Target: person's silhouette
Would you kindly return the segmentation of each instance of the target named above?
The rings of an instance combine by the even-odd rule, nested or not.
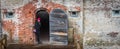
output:
[[[36,41],[39,43],[37,44],[41,44],[40,37],[40,33],[41,21],[40,23],[41,19],[39,18],[37,18],[35,22],[35,25],[34,30],[36,37]]]

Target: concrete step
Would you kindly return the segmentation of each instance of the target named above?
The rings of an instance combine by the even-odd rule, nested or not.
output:
[[[7,47],[7,49],[75,49],[75,46],[73,45],[30,45],[18,44],[9,44]]]

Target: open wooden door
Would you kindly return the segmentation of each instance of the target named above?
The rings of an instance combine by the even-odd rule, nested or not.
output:
[[[54,45],[67,45],[68,43],[68,21],[67,14],[61,9],[53,9],[50,13],[50,19],[49,17],[50,21],[50,43]]]

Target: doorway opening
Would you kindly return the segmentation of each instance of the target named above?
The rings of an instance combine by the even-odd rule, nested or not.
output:
[[[40,32],[40,40],[42,43],[43,44],[48,44],[49,42],[49,37],[50,39],[49,34],[49,13],[45,10],[47,9],[41,9],[37,11],[36,12],[36,18],[40,17],[41,18],[40,23],[41,21]]]

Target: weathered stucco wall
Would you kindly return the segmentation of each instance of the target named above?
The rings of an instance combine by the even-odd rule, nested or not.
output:
[[[84,48],[87,49],[120,49],[120,33],[119,35],[120,31],[120,18],[118,17],[113,17],[112,12],[112,10],[116,9],[111,5],[115,4],[117,4],[113,6],[118,7],[119,4],[120,6],[120,0],[85,0],[84,3],[85,6],[84,7],[85,21],[84,19],[85,26],[84,24],[85,28],[84,41]]]

